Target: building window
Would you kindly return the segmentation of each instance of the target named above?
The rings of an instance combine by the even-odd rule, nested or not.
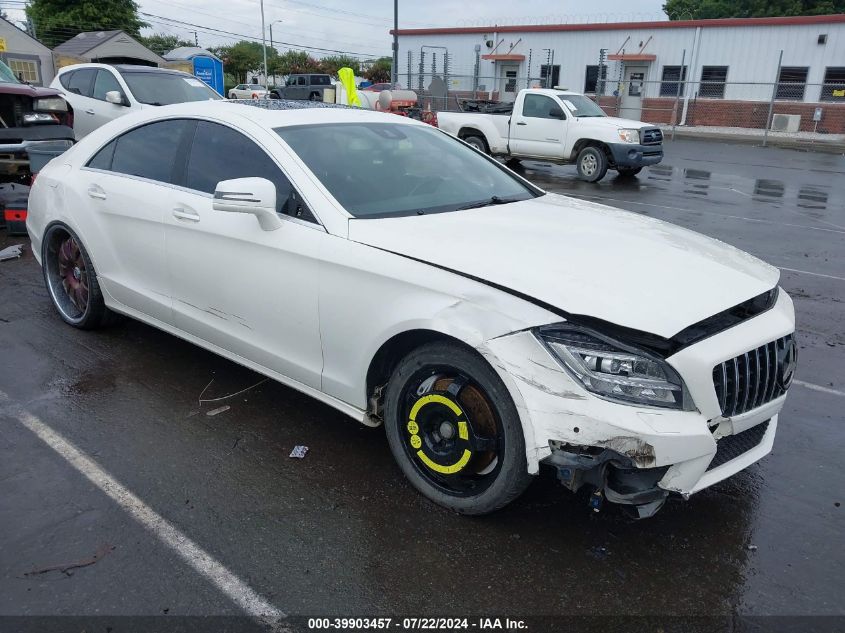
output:
[[[541,65],[540,71],[541,82],[543,87],[552,88],[558,85],[559,81],[560,65]]]
[[[38,65],[35,61],[12,59],[8,59],[8,65],[10,68],[19,79],[24,82],[34,84],[41,84],[38,70]]]
[[[728,70],[728,66],[702,66],[701,81],[698,95],[703,98],[724,98],[725,88],[725,84]]]
[[[682,82],[686,81],[687,75],[687,67],[685,64],[683,68],[677,66],[664,66],[662,72],[662,78],[660,88],[660,96],[676,97],[682,89]]]
[[[845,102],[845,67],[827,67],[820,97],[821,101],[832,101]]]
[[[780,100],[803,100],[804,98],[808,69],[807,67],[782,67],[780,71],[775,99]]]
[[[607,77],[607,65],[586,65],[585,78],[584,93],[595,93],[602,94]]]

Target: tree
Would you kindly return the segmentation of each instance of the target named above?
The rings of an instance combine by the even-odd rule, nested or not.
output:
[[[365,71],[364,76],[373,83],[387,83],[391,81],[392,61],[392,57],[383,57],[374,61],[367,71]]]
[[[244,83],[248,74],[263,73],[263,52],[261,43],[243,40],[232,45],[213,48],[209,50],[223,61],[225,71],[231,74],[237,78],[238,83]],[[268,73],[273,74],[273,65],[277,63],[278,55],[274,48],[267,47],[267,57]]]
[[[357,77],[360,73],[360,61],[353,57],[346,55],[336,55],[322,58],[319,63],[324,73],[336,76],[339,69],[345,67],[351,68]]]
[[[133,0],[33,0],[26,8],[27,17],[34,25],[36,34],[45,45],[52,48],[70,39],[80,32],[119,29],[135,37],[139,37],[141,27],[149,26],[139,18],[138,4]]]
[[[271,67],[271,74],[278,75],[286,75],[304,73],[322,72],[321,63],[303,51],[289,50],[275,58],[274,63]]]
[[[157,54],[162,56],[178,47],[192,47],[196,44],[191,41],[183,40],[175,35],[163,33],[158,33],[147,36],[142,36],[138,38],[141,43]]]
[[[670,20],[727,18],[734,17],[740,18],[757,17],[835,14],[845,12],[845,0],[666,0],[663,9]]]

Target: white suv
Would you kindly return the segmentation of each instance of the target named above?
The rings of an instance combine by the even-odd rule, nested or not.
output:
[[[240,84],[229,90],[229,99],[251,99],[268,98],[268,91],[265,86],[254,84]]]
[[[144,108],[184,102],[222,99],[222,96],[194,76],[178,71],[145,66],[92,64],[69,65],[60,70],[50,86],[61,91],[64,98],[72,107],[74,114],[73,128],[77,140],[113,119]]]

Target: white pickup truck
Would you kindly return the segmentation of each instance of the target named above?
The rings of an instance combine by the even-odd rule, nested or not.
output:
[[[663,159],[662,133],[659,128],[643,122],[607,116],[595,102],[581,94],[559,89],[526,89],[519,91],[511,112],[500,108],[494,113],[470,112],[437,112],[438,127],[485,153],[517,161],[522,158],[567,164],[575,163],[580,177],[594,183],[604,177],[608,169],[614,169],[622,176],[635,176],[643,167],[659,163]]]

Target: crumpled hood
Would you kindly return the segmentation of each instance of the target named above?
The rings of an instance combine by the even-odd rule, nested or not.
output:
[[[620,325],[669,338],[686,327],[771,289],[778,283],[779,270],[734,247],[674,225],[637,214],[549,193],[539,198],[521,202],[457,212],[381,219],[350,219],[349,239],[440,266],[516,291],[572,314],[590,316]]]

